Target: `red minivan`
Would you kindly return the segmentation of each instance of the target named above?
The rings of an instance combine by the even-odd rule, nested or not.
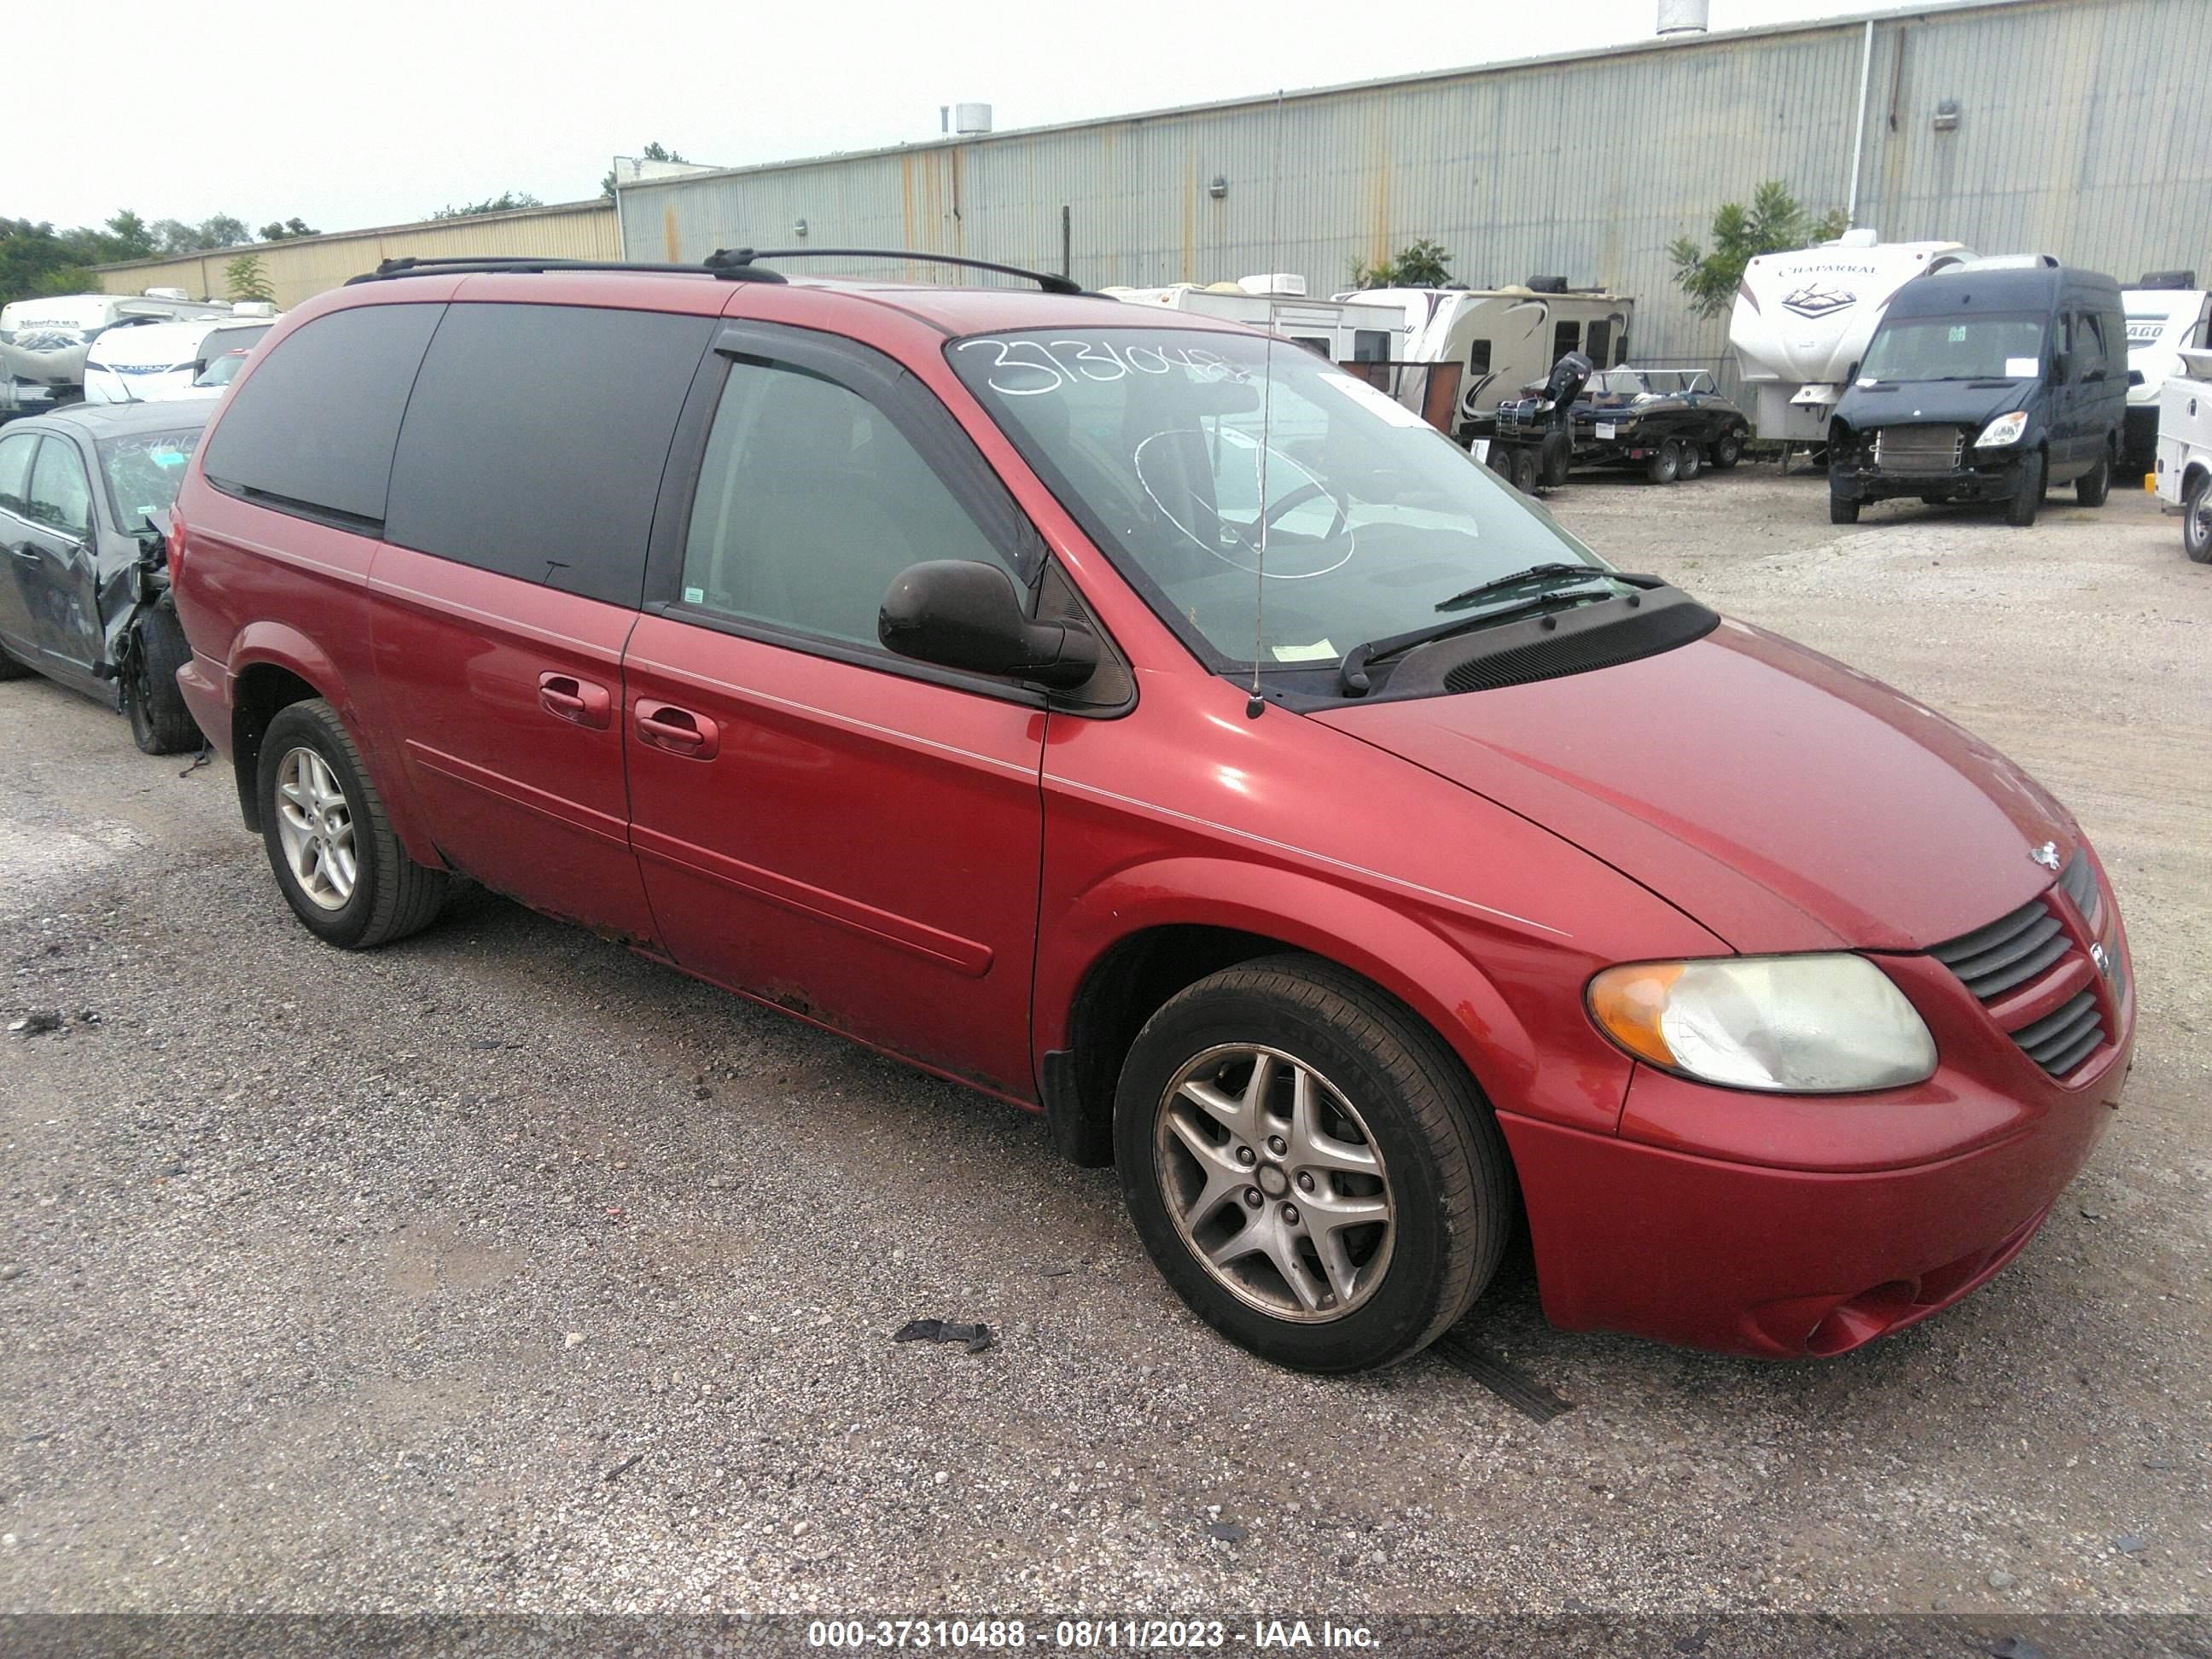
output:
[[[1066,1156],[1117,1166],[1136,1230],[1168,1282],[1208,1324],[1271,1361],[1328,1372],[1413,1354],[1468,1311],[1523,1217],[1553,1321],[1776,1358],[1841,1352],[1952,1304],[2021,1250],[2097,1140],[2128,1073],[2134,1009],[2126,938],[2102,866],[2065,810],[2008,761],[1912,699],[1600,556],[1368,383],[1281,338],[1082,295],[1059,277],[1018,289],[799,280],[744,253],[691,268],[399,263],[292,311],[227,395],[182,488],[172,574],[192,655],[179,678],[299,919],[334,945],[380,945],[428,924],[453,873],[623,940],[644,955],[1042,1114]]]

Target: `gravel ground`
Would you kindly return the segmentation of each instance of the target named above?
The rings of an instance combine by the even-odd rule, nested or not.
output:
[[[2008,1272],[1956,1310],[1853,1356],[1812,1364],[1760,1365],[1547,1328],[1526,1267],[1510,1269],[1469,1321],[1476,1338],[1575,1403],[1540,1424],[1433,1357],[1376,1378],[1320,1382],[1272,1370],[1214,1340],[1181,1310],[1141,1257],[1109,1176],[1057,1163],[1036,1121],[699,987],[592,938],[471,890],[430,934],[372,956],[329,951],[293,923],[238,817],[228,775],[137,756],[120,720],[42,681],[0,684],[0,1001],[69,1015],[63,1030],[0,1041],[7,1232],[0,1246],[0,1607],[18,1610],[1331,1608],[1352,1612],[1743,1609],[2195,1612],[2212,1601],[2212,1376],[2204,1364],[2212,1066],[2212,574],[2182,558],[2177,524],[2130,491],[2096,514],[2056,504],[2032,532],[1965,513],[1884,507],[1849,532],[1823,523],[1822,483],[1760,467],[1672,488],[1577,479],[1553,507],[1598,548],[1888,679],[1992,739],[2068,799],[2104,853],[2130,921],[2141,981],[2141,1041],[2126,1109],[2041,1236]],[[1001,1340],[987,1353],[889,1339],[916,1316],[990,1322]]]

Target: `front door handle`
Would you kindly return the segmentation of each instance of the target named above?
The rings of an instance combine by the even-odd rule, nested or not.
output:
[[[635,708],[635,732],[641,741],[676,754],[704,760],[712,758],[719,750],[719,729],[714,720],[657,700],[640,699]]]
[[[611,724],[611,695],[607,688],[571,675],[550,672],[538,676],[538,699],[542,707],[557,717],[589,728],[605,729]]]

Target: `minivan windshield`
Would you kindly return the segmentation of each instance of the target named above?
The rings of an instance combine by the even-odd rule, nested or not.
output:
[[[1057,495],[1176,629],[1217,669],[1264,668],[1332,667],[1355,645],[1524,605],[1528,594],[1513,586],[1470,602],[1469,590],[1536,565],[1588,565],[1593,599],[1620,592],[1604,562],[1451,441],[1376,387],[1292,345],[1254,333],[1135,327],[1010,333],[955,340],[946,349],[954,369]]]
[[[1911,381],[2027,379],[2040,375],[2047,318],[2030,314],[1983,313],[1936,318],[1886,318],[1870,343],[1859,371],[1863,379]]]

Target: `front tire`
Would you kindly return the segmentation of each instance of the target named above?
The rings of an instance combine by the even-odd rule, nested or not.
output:
[[[2047,463],[2045,455],[2039,451],[2019,464],[2013,494],[2008,501],[2005,514],[2006,523],[2014,527],[2028,527],[2034,525],[2045,489]]]
[[[10,680],[32,676],[36,671],[11,656],[4,646],[0,646],[0,681]]]
[[[325,942],[345,948],[373,948],[417,932],[434,920],[447,891],[447,873],[416,864],[399,843],[352,738],[328,702],[318,699],[288,705],[273,718],[262,740],[257,787],[265,848],[280,889],[301,923]]]
[[[191,651],[177,615],[165,605],[148,611],[137,625],[125,676],[123,695],[135,743],[141,750],[150,755],[168,755],[199,747],[204,740],[177,684],[176,673],[190,659]]]
[[[1680,445],[1678,459],[1678,480],[1686,482],[1697,477],[1703,466],[1703,453],[1695,444],[1686,441]]]
[[[1156,1012],[1137,1036],[1121,1071],[1115,1115],[1115,1155],[1131,1218],[1157,1268],[1201,1320],[1259,1357],[1292,1369],[1334,1374],[1387,1365],[1413,1356],[1455,1322],[1489,1281],[1504,1249],[1517,1202],[1510,1162],[1496,1121],[1458,1060],[1432,1030],[1359,977],[1311,956],[1284,955],[1231,967],[1188,988]]]
[[[1856,525],[1859,520],[1862,503],[1857,500],[1844,496],[1832,489],[1829,499],[1829,513],[1831,523],[1836,525]]]
[[[2195,562],[2212,564],[2212,477],[2200,472],[2189,482],[2184,493],[2183,545],[2187,556]]]
[[[1653,484],[1668,484],[1674,482],[1680,472],[1680,452],[1675,442],[1671,440],[1663,441],[1646,463],[1647,477]]]
[[[1510,458],[1510,477],[1515,489],[1524,495],[1534,495],[1538,485],[1540,469],[1537,456],[1532,450],[1524,447],[1515,447]]]
[[[2100,457],[2094,468],[2076,481],[2077,502],[2082,507],[2093,508],[2104,507],[2108,496],[2112,474],[2112,464],[2109,454]]]

